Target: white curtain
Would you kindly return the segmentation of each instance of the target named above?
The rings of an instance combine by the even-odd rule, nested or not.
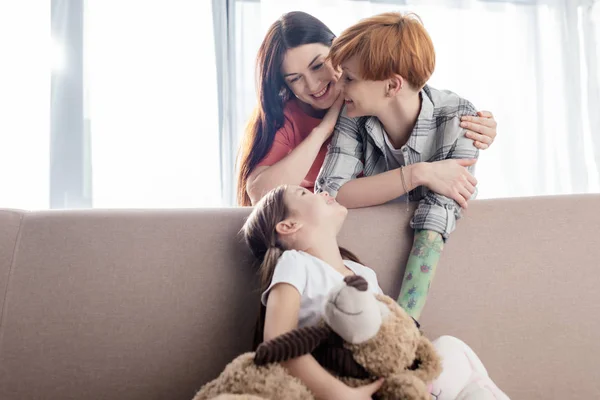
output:
[[[493,111],[499,123],[499,135],[493,147],[482,153],[477,172],[481,198],[575,193],[600,191],[598,172],[600,162],[600,3],[589,0],[495,1],[454,0],[393,2],[387,0],[367,1],[345,0],[229,0],[225,11],[227,26],[213,24],[215,0],[50,0],[28,1],[2,0],[0,8],[0,207],[40,209],[51,207],[206,207],[228,205],[235,182],[221,164],[234,158],[242,129],[255,103],[254,70],[256,52],[269,25],[284,12],[301,9],[321,18],[336,34],[363,17],[390,10],[418,12],[434,40],[438,56],[437,69],[430,83],[435,87],[450,89],[471,100],[479,108]],[[66,7],[84,1],[83,46],[83,72],[84,112],[80,117],[82,133],[54,125],[51,142],[51,80],[73,75],[71,60],[79,54],[69,44],[51,40],[51,15],[55,5]],[[218,88],[215,49],[220,55],[233,88]],[[215,47],[215,31],[229,34],[216,42],[232,46],[234,55]],[[232,90],[226,107],[219,103],[220,90]],[[220,123],[219,113],[233,113],[229,124]]]
[[[477,167],[480,198],[600,192],[599,176],[600,158],[600,68],[598,63],[600,52],[600,6],[591,1],[565,0],[477,1],[473,0],[405,1],[308,0],[301,2],[294,0],[258,0],[238,3],[237,18],[243,32],[238,41],[238,91],[244,98],[237,117],[241,121],[246,119],[255,103],[254,78],[254,57],[268,26],[282,14],[294,10],[305,11],[319,18],[337,34],[362,18],[386,11],[410,11],[419,14],[432,38],[437,52],[437,66],[430,83],[434,87],[451,90],[472,101],[478,109],[492,111],[499,124],[497,139],[491,149],[482,152]]]
[[[212,5],[210,0],[38,0],[34,1],[2,0],[0,4],[0,194],[0,207],[32,209],[83,207],[114,208],[147,208],[212,207],[222,205],[221,186],[217,87]],[[74,102],[79,109],[69,109],[68,102]],[[51,35],[51,24],[57,35]]]
[[[86,112],[89,123],[91,141],[92,189],[93,207],[109,207],[208,207],[221,205],[221,186],[219,170],[219,143],[218,108],[212,6],[210,0],[87,0],[85,11],[85,30]]]
[[[56,71],[61,68],[60,49],[50,41],[50,2],[36,1],[0,1],[0,183],[0,207],[38,209],[49,208],[49,143],[50,133],[49,114],[51,69],[53,65]]]

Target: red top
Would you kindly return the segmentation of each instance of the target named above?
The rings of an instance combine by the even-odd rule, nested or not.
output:
[[[286,156],[305,139],[306,139],[313,129],[321,123],[322,119],[313,117],[305,113],[301,108],[296,99],[291,99],[285,106],[284,113],[285,121],[283,127],[276,132],[272,146],[269,152],[257,166],[270,166],[280,161]],[[313,191],[318,174],[326,156],[329,138],[321,148],[313,164],[301,184],[301,186]]]

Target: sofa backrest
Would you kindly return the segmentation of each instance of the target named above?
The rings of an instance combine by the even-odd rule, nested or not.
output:
[[[236,208],[203,210],[54,211],[34,212],[0,211],[0,377],[0,400],[62,399],[190,400],[203,383],[215,377],[233,357],[250,349],[258,308],[257,282],[251,258],[238,233],[249,210]],[[431,338],[446,334],[461,338],[477,351],[496,383],[514,399],[600,398],[600,384],[594,362],[600,355],[600,293],[600,244],[598,240],[600,195],[474,201],[447,243],[422,320],[424,331]],[[350,211],[339,241],[377,271],[381,286],[387,294],[397,297],[412,238],[407,211],[399,204]]]

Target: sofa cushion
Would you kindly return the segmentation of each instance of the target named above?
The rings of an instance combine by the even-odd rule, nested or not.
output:
[[[18,239],[20,226],[23,213],[11,210],[0,210],[0,334],[2,331],[2,326],[4,306],[9,278],[14,259],[14,251]]]

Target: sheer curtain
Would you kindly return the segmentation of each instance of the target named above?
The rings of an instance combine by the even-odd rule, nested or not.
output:
[[[434,41],[438,56],[437,69],[430,83],[435,87],[450,89],[471,100],[479,108],[493,111],[500,125],[496,144],[482,154],[478,166],[480,198],[574,193],[599,191],[600,143],[600,4],[591,0],[480,0],[367,1],[347,0],[175,0],[42,0],[31,2],[0,0],[0,206],[31,209],[82,207],[208,207],[232,204],[235,183],[232,166],[243,128],[255,103],[254,64],[258,47],[269,25],[284,12],[302,10],[312,13],[338,33],[361,18],[388,10],[413,11],[421,16]]]
[[[151,1],[142,0],[87,0],[85,11],[85,43],[84,47],[86,110],[90,133],[92,198],[94,207],[184,207],[217,206],[221,205],[221,187],[219,169],[218,107],[214,40],[211,2],[194,0]]]
[[[0,98],[0,207],[38,209],[49,208],[49,161],[50,133],[49,115],[51,70],[58,71],[62,68],[62,48],[50,41],[50,2],[0,1]]]
[[[337,34],[362,18],[386,11],[410,11],[418,14],[432,37],[437,52],[437,66],[430,83],[433,87],[451,90],[472,101],[478,109],[492,111],[499,124],[499,134],[492,148],[481,153],[477,168],[480,198],[600,192],[599,168],[600,164],[600,94],[598,57],[600,53],[600,6],[597,2],[570,0],[476,1],[472,0],[414,1],[394,2],[390,1],[312,0],[301,2],[289,0],[238,1],[237,20],[244,33],[237,42],[238,90],[244,100],[238,111],[238,120],[246,120],[255,102],[253,73],[255,54],[269,25],[283,13],[294,10],[306,11],[322,20]]]
[[[138,0],[53,0],[19,1],[0,1],[0,192],[0,206],[29,209],[98,207],[141,208],[209,207],[222,205],[221,189],[217,81],[212,8],[211,1],[187,0],[155,1]]]

